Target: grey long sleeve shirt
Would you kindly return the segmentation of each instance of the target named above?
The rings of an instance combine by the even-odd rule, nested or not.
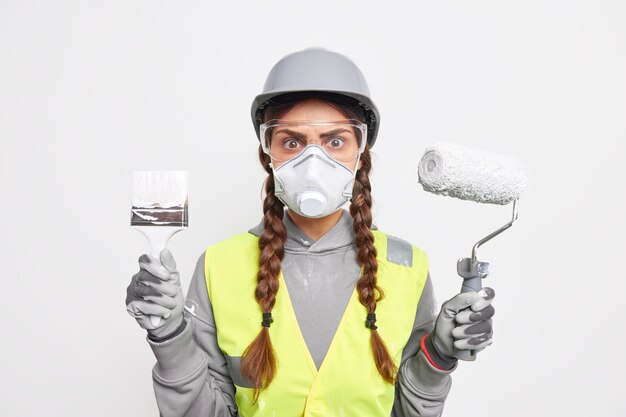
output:
[[[184,416],[189,417],[239,416],[234,397],[235,389],[227,360],[217,344],[216,329],[204,274],[204,252],[197,263],[186,298],[184,316],[186,325],[182,332],[167,341],[155,342],[147,338],[157,360],[153,373],[155,396],[162,417]],[[306,236],[285,213],[284,220],[288,235],[285,245],[285,254],[281,265],[286,286],[292,301],[298,323],[308,348],[319,370],[360,273],[360,267],[356,259],[356,250],[351,216],[345,209],[340,221],[316,242]],[[451,384],[450,374],[457,366],[445,372],[433,367],[420,349],[421,337],[432,330],[436,316],[436,305],[430,275],[427,279],[416,313],[412,333],[403,352],[399,371],[392,417],[440,416]],[[258,235],[264,230],[262,222],[248,232]]]

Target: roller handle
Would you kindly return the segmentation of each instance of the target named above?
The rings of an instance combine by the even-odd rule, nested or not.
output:
[[[462,293],[473,291],[478,292],[482,289],[482,279],[488,275],[489,271],[489,263],[487,262],[474,261],[470,258],[463,258],[458,260],[457,265],[457,272],[463,279],[463,283],[461,289]],[[468,361],[472,361],[476,359],[476,352],[473,350],[462,350],[455,348],[455,354],[457,358]]]

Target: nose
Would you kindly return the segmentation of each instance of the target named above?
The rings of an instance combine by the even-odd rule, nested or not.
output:
[[[305,163],[314,168],[316,168],[321,165],[326,165],[333,169],[335,168],[334,164],[324,158],[320,155],[316,153],[311,153],[303,159],[294,165],[294,169],[295,168]]]

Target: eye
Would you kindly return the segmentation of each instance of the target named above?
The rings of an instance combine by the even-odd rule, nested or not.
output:
[[[284,148],[288,150],[295,150],[299,148],[300,146],[300,144],[298,140],[291,138],[287,138],[289,139],[284,140],[283,145]]]
[[[344,140],[340,137],[333,137],[328,141],[328,145],[330,148],[337,149],[343,146],[344,144]]]

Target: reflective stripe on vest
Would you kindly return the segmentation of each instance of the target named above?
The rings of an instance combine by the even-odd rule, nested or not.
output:
[[[317,370],[302,335],[281,273],[279,277],[279,288],[272,314],[274,321],[269,330],[277,362],[277,371],[269,387],[261,391],[257,402],[253,404],[251,384],[240,375],[239,362],[241,355],[261,330],[262,311],[254,296],[259,265],[258,237],[246,232],[207,247],[205,259],[205,275],[215,320],[219,347],[228,358],[228,364],[236,389],[236,401],[241,417],[282,416],[330,417],[371,416],[389,417],[394,401],[394,386],[383,380],[376,368],[370,346],[370,331],[365,325],[367,310],[359,301],[355,287],[321,367]],[[412,245],[412,263],[399,264],[387,260],[387,235],[377,230],[373,230],[377,252],[378,268],[377,283],[384,291],[384,299],[377,303],[377,327],[395,363],[399,367],[402,353],[411,333],[417,307],[428,273],[427,255]]]

